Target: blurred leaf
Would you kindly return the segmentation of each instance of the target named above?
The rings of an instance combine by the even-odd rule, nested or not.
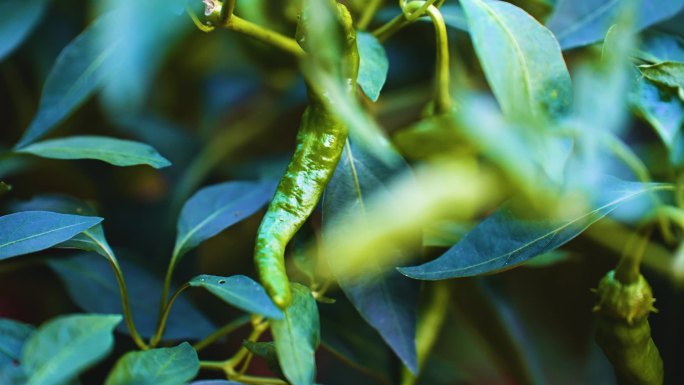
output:
[[[44,211],[25,211],[0,217],[0,228],[7,230],[0,232],[0,260],[47,249],[69,239],[79,233],[100,223],[104,219],[97,217],[91,217],[62,214]]]
[[[242,275],[223,277],[208,275],[199,275],[188,282],[191,287],[200,287],[207,290],[229,304],[249,313],[258,314],[273,319],[283,319],[283,312],[275,305],[267,294],[262,286],[250,278]]]
[[[514,208],[520,209],[519,203],[515,199],[505,204],[479,224],[458,243],[437,259],[419,266],[398,268],[400,272],[415,279],[436,280],[479,275],[509,267],[522,263],[537,255],[556,249],[582,233],[587,227],[610,213],[622,204],[643,194],[647,194],[658,189],[659,185],[623,181],[612,177],[605,177],[602,184],[594,189],[598,195],[594,205],[590,208],[574,210],[560,218],[521,218]]]
[[[124,166],[147,165],[157,169],[172,165],[153,148],[145,144],[132,141],[100,136],[75,136],[73,137],[48,140],[32,144],[15,151],[21,153],[28,153],[45,158],[56,159],[89,159],[100,160],[116,166]]]
[[[562,250],[553,250],[548,252],[541,254],[528,260],[525,264],[526,267],[538,268],[542,268],[554,265],[563,262],[567,261],[570,256],[569,252]]]
[[[6,194],[12,190],[12,186],[8,184],[3,181],[0,181],[0,197],[1,197]]]
[[[184,385],[196,376],[199,370],[200,363],[196,352],[188,342],[183,342],[182,344],[171,348],[161,348],[142,351],[135,351],[129,352],[119,359],[105,381],[105,385]]]
[[[406,279],[392,269],[384,271],[370,259],[364,266],[364,273],[353,277],[341,274],[338,259],[346,257],[342,255],[326,254],[328,263],[339,284],[351,302],[365,320],[380,333],[383,338],[410,370],[415,373],[417,368],[415,336],[419,285]],[[362,218],[366,216],[365,201],[370,194],[389,194],[385,182],[400,170],[388,168],[379,160],[362,151],[348,142],[335,173],[326,190],[323,205],[324,237],[327,228],[333,226],[335,222],[347,220],[351,217]]]
[[[670,62],[664,62],[659,64],[649,65],[644,65],[638,66],[640,72],[648,79],[656,83],[669,87],[674,88],[677,90],[679,98],[684,102],[684,63]]]
[[[108,28],[101,29],[97,36],[97,43],[100,50],[104,51],[113,46],[118,46],[116,56],[111,60],[104,63],[104,70],[108,75],[105,81],[102,97],[104,106],[114,120],[140,112],[149,94],[156,88],[152,86],[157,71],[169,50],[185,35],[189,32],[192,25],[185,14],[179,15],[175,12],[181,1],[155,0],[138,1],[134,0],[106,0],[93,3],[100,14],[111,14],[112,22]]]
[[[270,370],[277,376],[282,379],[286,379],[281,368],[278,361],[277,354],[274,342],[253,342],[246,339],[243,344],[251,353],[257,356],[264,358]]]
[[[358,78],[357,82],[368,97],[374,102],[378,100],[381,91],[386,80],[389,67],[389,63],[383,46],[372,34],[365,32],[357,32],[357,44],[360,58]]]
[[[678,62],[684,62],[684,38],[676,35],[660,32],[656,30],[648,30],[642,37],[643,41],[639,50],[638,56],[642,59],[650,62],[654,64],[667,61]]]
[[[630,100],[633,107],[654,129],[668,149],[670,153],[670,158],[676,166],[678,163],[674,157],[679,142],[684,139],[681,134],[682,127],[684,127],[684,103],[671,88],[663,87],[658,87],[655,83],[648,79],[641,77],[636,82],[634,89],[632,92]]]
[[[48,4],[49,0],[3,0],[0,4],[0,62],[15,49],[27,38],[41,19]]]
[[[428,247],[451,247],[468,233],[473,228],[472,224],[462,222],[450,221],[442,221],[430,225],[423,230],[423,246]]]
[[[563,116],[568,112],[572,99],[572,94],[570,77],[556,40],[551,32],[522,10],[508,3],[499,1],[463,0],[462,5],[468,20],[471,35],[475,49],[488,81],[505,115],[516,120],[525,121],[548,118],[555,119]]]
[[[463,9],[460,5],[452,4],[446,4],[439,8],[447,26],[463,31],[468,31],[468,23]]]
[[[16,147],[21,148],[44,136],[71,114],[97,90],[103,83],[106,73],[106,64],[114,58],[117,44],[107,47],[98,47],[97,42],[97,36],[105,29],[110,28],[113,18],[105,16],[99,18],[64,48],[50,71],[44,85],[37,113]]]
[[[286,377],[292,385],[313,385],[315,378],[315,358],[314,354],[320,342],[320,331],[319,316],[316,302],[308,288],[293,282],[292,287],[293,300],[290,306],[284,311],[285,315],[284,320],[271,320],[271,329],[274,339],[279,363]]]
[[[392,375],[392,368],[395,360],[393,354],[379,334],[364,320],[358,314],[354,309],[351,303],[342,298],[337,300],[334,306],[321,306],[321,337],[323,347],[351,366],[368,374],[383,383],[388,384],[393,383],[389,379]]]
[[[3,365],[14,360],[19,361],[21,357],[21,353],[25,342],[35,329],[33,326],[9,319],[0,318],[0,365]]]
[[[554,32],[563,50],[569,49],[595,43],[603,39],[611,25],[615,22],[623,8],[630,1],[624,0],[558,0],[553,13],[546,23],[550,30]],[[661,0],[659,1],[639,1],[640,7],[636,14],[639,18],[636,25],[638,30],[642,29],[673,16],[684,8],[684,0]]]
[[[47,211],[65,214],[69,214],[93,216],[97,215],[96,210],[86,203],[68,195],[46,194],[35,196],[29,201],[15,203],[10,205],[10,209],[14,212],[29,211]],[[103,228],[101,223],[100,223],[76,235],[70,239],[55,246],[59,248],[73,248],[82,250],[95,252],[103,256],[108,259],[112,259],[114,254],[105,237]]]
[[[41,326],[29,339],[24,347],[22,364],[29,378],[27,385],[58,385],[73,379],[85,370],[107,356],[113,347],[114,342],[113,329],[121,322],[122,317],[118,315],[101,315],[89,314],[87,315],[74,315],[62,316],[52,320]]]
[[[91,254],[82,253],[74,256],[55,258],[48,260],[48,266],[57,273],[73,301],[80,307],[89,312],[102,313],[122,313],[121,301],[119,287],[111,267],[106,261]],[[133,319],[140,334],[144,337],[151,337],[156,330],[162,286],[162,281],[140,267],[127,260],[120,260],[120,266],[126,279]],[[175,302],[168,319],[163,340],[201,339],[214,331],[215,327],[186,297],[180,296]],[[117,329],[122,332],[129,332],[124,324]]]
[[[217,380],[205,380],[207,381],[203,381],[193,382],[188,385],[245,385],[242,383],[233,381]]]
[[[178,232],[175,245],[172,264],[176,262],[187,252],[205,240],[213,236],[253,214],[267,203],[274,194],[276,183],[272,181],[249,182],[243,181],[232,181],[203,188],[189,199],[183,207],[177,226]]]
[[[33,326],[21,323],[13,320],[0,318],[0,382],[4,385],[22,385],[26,384],[26,377],[21,367],[21,352],[26,341],[35,330]]]

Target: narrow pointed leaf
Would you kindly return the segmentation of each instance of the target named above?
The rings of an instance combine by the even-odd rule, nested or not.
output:
[[[37,112],[23,136],[16,147],[19,148],[27,145],[44,136],[71,114],[95,92],[103,83],[106,74],[104,70],[107,62],[113,60],[118,43],[108,47],[99,46],[96,41],[103,30],[110,27],[111,17],[104,16],[98,19],[64,48],[58,57],[45,82]]]
[[[570,78],[557,41],[551,32],[522,10],[509,3],[500,1],[480,0],[465,0],[461,2],[466,15],[471,36],[475,49],[488,81],[501,108],[507,117],[525,121],[531,118],[558,118],[566,115],[572,99],[572,94]]]
[[[357,32],[357,44],[360,58],[359,67],[359,72],[357,81],[364,92],[373,102],[377,101],[379,97],[386,80],[389,67],[389,63],[383,46],[372,34],[365,32]]]
[[[48,266],[57,273],[75,304],[86,311],[97,313],[122,313],[119,287],[111,267],[107,261],[87,252],[72,256],[53,258],[48,261]],[[130,304],[137,329],[142,336],[148,338],[154,334],[159,313],[159,299],[162,289],[161,280],[139,266],[128,260],[122,259],[120,265],[126,279]],[[175,302],[168,320],[164,335],[164,340],[197,340],[207,336],[216,328],[185,296],[180,296]],[[122,332],[129,332],[125,324],[120,324],[118,330]]]
[[[272,319],[283,319],[283,312],[275,305],[265,291],[263,287],[249,277],[239,275],[228,277],[223,277],[208,275],[201,275],[192,279],[189,283],[190,286],[204,288],[221,299],[225,302],[249,313],[259,314]]]
[[[417,369],[417,361],[415,339],[419,285],[405,278],[392,269],[384,271],[370,259],[364,269],[366,274],[352,278],[342,274],[336,274],[341,268],[338,258],[344,258],[344,255],[335,256],[331,255],[326,259],[331,270],[336,277],[341,288],[362,317],[377,331],[407,367],[414,373]],[[348,144],[336,171],[326,191],[323,203],[324,238],[327,228],[331,228],[337,222],[353,217],[364,217],[365,200],[372,194],[387,194],[386,181],[400,170],[388,168],[380,161],[353,145]]]
[[[308,288],[294,282],[292,286],[293,302],[284,312],[284,320],[271,320],[271,329],[274,339],[279,362],[284,374],[292,385],[313,385],[315,378],[315,358],[314,354],[320,342],[320,333],[319,316],[316,302]]]
[[[568,49],[582,46],[598,42],[602,40],[610,27],[614,24],[625,6],[630,1],[622,0],[559,0],[547,22],[548,27],[555,33],[563,49]],[[638,31],[658,22],[672,17],[684,8],[684,0],[666,0],[652,1],[646,0],[637,2],[641,5],[636,13],[638,18],[636,25]]]
[[[0,226],[3,230],[0,234],[0,260],[47,249],[69,239],[83,231],[100,223],[104,219],[97,217],[92,217],[62,214],[44,211],[25,211],[0,217]]]
[[[180,346],[169,348],[162,348],[143,351],[136,351],[127,353],[118,361],[105,381],[105,385],[184,385],[196,376],[199,370],[199,360],[196,352],[188,342],[183,342]]]
[[[584,211],[575,212],[567,218],[561,219],[546,218],[538,219],[522,219],[512,209],[516,204],[515,200],[505,204],[479,224],[458,243],[437,259],[419,266],[399,268],[399,271],[409,277],[424,280],[438,280],[484,274],[520,264],[540,254],[554,250],[579,235],[589,226],[618,208],[619,206],[657,189],[659,185],[623,181],[607,176],[595,190],[599,196],[593,206]]]
[[[122,317],[118,315],[101,315],[89,314],[64,316],[51,320],[39,328],[29,339],[24,347],[22,364],[29,378],[27,385],[58,385],[73,379],[84,370],[93,365],[108,355],[114,344],[113,329],[121,322]]]
[[[147,165],[157,169],[169,166],[171,163],[150,146],[139,142],[132,141],[100,136],[75,136],[72,137],[41,141],[15,151],[19,153],[28,153],[45,158],[56,159],[86,159],[99,160],[117,166],[124,166]]]
[[[262,181],[258,182],[228,182],[207,187],[199,191],[186,202],[181,212],[177,227],[178,232],[174,252],[174,258],[180,258],[188,251],[195,247],[205,240],[213,236],[253,214],[262,207],[272,198],[276,184],[272,181]]]
[[[0,62],[23,42],[29,35],[37,24],[41,19],[48,4],[49,0],[5,0],[0,3]]]
[[[15,212],[28,211],[49,211],[64,214],[85,215],[93,217],[97,215],[96,210],[87,203],[76,198],[67,195],[51,194],[42,194],[34,197],[28,201],[15,203],[10,205],[10,209]],[[90,251],[95,252],[107,258],[112,258],[114,254],[106,239],[103,228],[101,223],[100,223],[55,246],[58,248],[73,248],[85,251]],[[102,311],[102,313],[108,313],[108,311]]]

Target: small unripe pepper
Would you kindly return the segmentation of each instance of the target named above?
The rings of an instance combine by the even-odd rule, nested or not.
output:
[[[615,271],[610,271],[600,281],[597,291],[599,299],[598,303],[594,309],[598,314],[598,321],[596,339],[607,357],[613,365],[619,385],[662,385],[664,376],[663,363],[657,348],[652,338],[648,317],[651,312],[655,311],[653,305],[654,301],[652,289],[646,280],[641,274],[632,282],[622,282],[616,276]]]
[[[304,112],[298,134],[295,152],[280,182],[259,228],[255,248],[255,262],[262,283],[276,305],[285,309],[291,301],[290,285],[286,272],[284,256],[287,245],[315,208],[338,163],[345,145],[348,131],[346,126],[325,102],[325,90],[307,84],[310,104]],[[349,87],[352,96],[356,82],[359,62],[355,33],[349,13],[343,5],[337,3],[338,18],[344,30],[343,55],[342,63],[336,63],[340,68],[335,72],[342,76]],[[306,40],[308,30],[307,21],[315,15],[300,16],[297,34],[301,45]]]

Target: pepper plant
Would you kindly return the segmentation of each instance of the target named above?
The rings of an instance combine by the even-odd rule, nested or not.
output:
[[[0,0],[0,97],[2,101],[0,149],[0,384],[46,385],[371,384],[647,384],[682,383],[684,371],[679,364],[682,284],[684,271],[684,0],[398,0],[223,0]]]

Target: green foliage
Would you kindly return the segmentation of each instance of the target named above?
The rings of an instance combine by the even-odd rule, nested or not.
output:
[[[113,347],[114,341],[113,330],[121,321],[121,316],[115,315],[101,315],[90,314],[86,315],[77,315],[63,316],[50,321],[36,330],[26,342],[22,354],[22,366],[28,377],[27,385],[58,385],[73,379],[83,371],[107,356]]]
[[[278,360],[285,376],[293,385],[313,385],[315,377],[315,359],[314,354],[320,342],[320,330],[318,309],[309,289],[299,284],[292,284],[293,300],[289,307],[284,310],[284,319],[271,321],[271,329],[274,339]]]
[[[155,349],[138,352],[129,352],[118,361],[105,381],[105,385],[183,385],[196,376],[199,369],[199,362],[196,351],[186,342],[176,347]]]
[[[103,161],[116,166],[124,166],[147,165],[157,168],[169,167],[171,163],[150,146],[137,142],[106,137],[90,136],[78,136],[44,141],[31,144],[16,151],[20,153],[27,153],[46,158],[55,159],[93,159]]]
[[[98,224],[104,219],[96,217],[90,217],[57,213],[44,211],[25,211],[0,217],[0,227],[4,230],[0,235],[0,259],[5,259],[46,249],[68,240],[81,232]]]
[[[263,287],[251,279],[245,276],[240,276],[222,277],[207,275],[202,275],[192,279],[189,283],[190,286],[204,288],[221,299],[225,302],[249,313],[259,314],[272,319],[283,319],[283,314],[267,295]]]
[[[0,0],[0,97],[3,107],[0,135],[0,316],[0,385],[144,384],[179,385],[289,384],[448,385],[456,383],[625,383],[682,383],[677,361],[680,291],[674,290],[684,279],[684,1],[521,0],[401,1],[284,0],[106,0],[85,2]],[[622,286],[600,283],[597,315],[589,312],[594,285],[619,255],[615,275],[648,278],[659,298],[660,313],[647,322],[630,312],[606,310]],[[651,294],[616,307],[641,301],[652,311]],[[591,339],[597,321],[602,353]],[[89,314],[68,315],[76,306]],[[259,373],[264,360],[272,373]]]

